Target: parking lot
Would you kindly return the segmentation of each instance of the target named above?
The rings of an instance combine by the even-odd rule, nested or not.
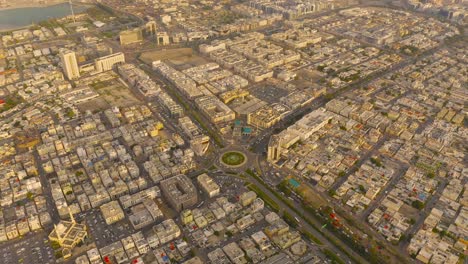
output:
[[[94,209],[89,211],[83,216],[86,220],[88,227],[88,233],[91,239],[93,239],[96,244],[97,248],[100,248],[128,236],[133,233],[133,229],[127,220],[123,220],[111,225],[107,225],[101,213],[98,209]]]
[[[42,263],[46,264],[56,263],[53,249],[49,245],[46,233],[42,231],[40,232],[27,235],[25,239],[18,240],[12,241],[14,243],[7,242],[0,247],[0,254],[1,258],[0,263],[10,264],[17,263],[27,263],[25,264]]]
[[[256,97],[270,104],[278,102],[280,98],[284,97],[284,96],[288,95],[289,92],[285,90],[275,86],[271,85],[267,85],[259,87],[255,87],[249,91]]]

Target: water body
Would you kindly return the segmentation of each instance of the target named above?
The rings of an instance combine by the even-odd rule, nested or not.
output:
[[[64,3],[55,5],[43,7],[32,7],[12,9],[0,10],[0,30],[8,30],[20,28],[52,18],[58,18],[67,16],[71,14],[70,7],[68,3]],[[84,6],[80,6],[74,5],[73,8],[75,13],[81,13],[89,7]]]

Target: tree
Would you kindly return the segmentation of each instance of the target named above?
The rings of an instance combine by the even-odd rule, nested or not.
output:
[[[420,210],[424,208],[424,203],[418,200],[414,200],[411,205],[413,205],[411,206],[417,209]]]
[[[358,186],[361,193],[365,193],[366,191],[365,187],[362,185],[360,185]]]
[[[75,116],[75,112],[72,110],[74,109],[68,108],[67,107],[66,116],[70,118],[74,118]]]
[[[56,241],[51,241],[51,245],[52,249],[56,250],[60,248],[61,247],[59,243]]]
[[[379,158],[375,158],[371,157],[370,159],[371,163],[378,167],[382,167],[382,163],[380,159]]]

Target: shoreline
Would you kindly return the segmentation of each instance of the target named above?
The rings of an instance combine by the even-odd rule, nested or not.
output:
[[[60,4],[66,3],[69,1],[63,0],[59,0],[44,4],[38,4],[24,3],[13,6],[4,7],[0,7],[0,11],[4,11],[9,10],[16,9],[31,8],[35,8],[48,7]]]
[[[20,9],[31,8],[45,8],[57,5],[63,4],[69,2],[66,0],[58,0],[58,1],[50,3],[44,4],[22,4],[18,6],[12,7],[6,7],[0,8],[0,12],[3,11]],[[34,25],[35,24],[28,24],[30,25],[19,26],[8,28],[1,28],[0,26],[0,33],[8,32],[12,31],[25,29],[30,27]],[[90,4],[79,2],[75,3],[73,3],[73,6],[81,6],[90,7],[94,4]]]

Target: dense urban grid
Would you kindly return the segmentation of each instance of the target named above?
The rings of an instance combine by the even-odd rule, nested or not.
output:
[[[58,19],[49,19],[24,28],[0,33],[0,263],[70,263],[83,264],[118,263],[190,264],[259,263],[265,264],[322,263],[466,263],[468,228],[467,107],[468,49],[465,29],[468,9],[465,1],[432,0],[428,1],[254,0],[100,0],[73,3],[87,6],[86,11]],[[17,1],[18,6],[53,4],[61,1]],[[16,7],[10,1],[0,0],[0,8]]]

